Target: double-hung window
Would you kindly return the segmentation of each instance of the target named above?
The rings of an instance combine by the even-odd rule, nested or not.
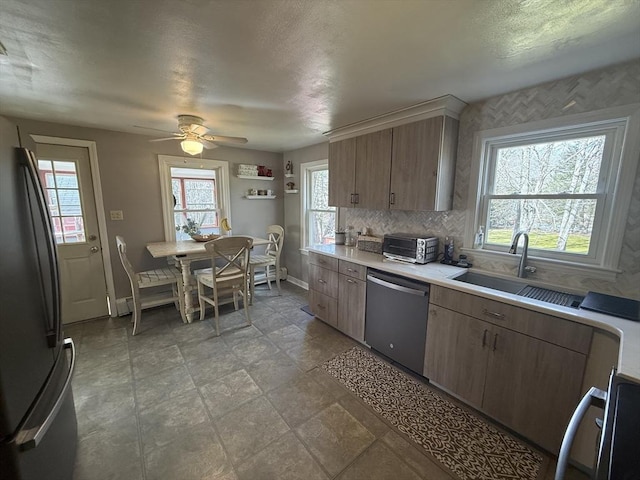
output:
[[[467,240],[471,242],[472,234],[482,228],[484,232],[483,250],[487,252],[507,252],[516,233],[522,231],[529,234],[529,255],[545,259],[610,269],[616,266],[617,256],[611,249],[619,251],[626,217],[615,209],[625,210],[630,197],[632,182],[620,176],[634,169],[632,147],[638,140],[632,139],[630,124],[633,116],[619,117],[613,113],[599,118],[592,115],[563,119],[560,125],[544,128],[545,124],[527,125],[481,132],[477,135],[474,156],[478,158],[477,184],[472,185],[471,202],[476,214],[467,229]]]
[[[314,245],[333,243],[335,236],[336,208],[328,205],[328,187],[329,173],[327,160],[312,162],[301,164],[302,192],[302,222],[303,227],[302,248]]]
[[[219,233],[221,219],[229,216],[229,170],[227,162],[201,159],[194,160],[185,158],[160,155],[159,159],[165,230],[165,239],[170,240],[184,240],[189,238],[189,234],[184,230],[198,231],[203,234]]]

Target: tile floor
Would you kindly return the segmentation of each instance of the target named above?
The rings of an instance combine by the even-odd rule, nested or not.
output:
[[[342,480],[411,479],[445,480],[454,478],[335,380],[317,366],[355,344],[352,340],[299,309],[307,303],[305,290],[284,282],[282,296],[259,287],[251,311],[253,326],[243,328],[245,317],[230,306],[223,308],[220,337],[216,337],[210,320],[183,325],[173,306],[143,311],[141,334],[131,337],[130,317],[96,320],[67,327],[65,333],[73,337],[78,349],[78,362],[73,384],[78,420],[79,440],[74,480],[120,479],[125,480],[256,479],[338,479]],[[546,462],[540,478],[553,479],[553,462]],[[587,479],[574,470],[571,479]]]

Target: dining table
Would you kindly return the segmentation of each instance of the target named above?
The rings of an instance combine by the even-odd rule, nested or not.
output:
[[[192,262],[211,258],[210,254],[206,252],[205,246],[205,242],[200,242],[191,239],[185,240],[158,242],[147,243],[146,248],[153,258],[167,258],[168,261],[173,261],[180,268],[182,275],[184,287],[184,316],[190,324],[193,321],[195,312],[199,309],[194,303],[193,292],[197,290],[196,280],[192,272],[191,267]],[[269,239],[245,235],[241,235],[253,239],[253,246],[265,246],[271,243]]]

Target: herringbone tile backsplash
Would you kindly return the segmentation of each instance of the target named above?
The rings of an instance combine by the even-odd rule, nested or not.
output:
[[[481,130],[496,128],[640,102],[640,59],[631,62],[555,81],[507,94],[469,105],[461,114],[453,210],[445,212],[406,212],[357,209],[340,209],[340,225],[353,225],[356,230],[364,230],[367,226],[377,235],[395,232],[411,232],[441,237],[440,251],[445,236],[453,236],[456,246],[456,257],[463,241],[472,157],[473,139],[475,133]],[[616,282],[606,282],[573,274],[561,275],[540,271],[535,275],[540,280],[581,290],[591,290],[640,299],[640,201],[640,167],[636,175],[633,197],[630,206],[619,267],[621,271]],[[494,261],[484,263],[478,262],[474,265],[482,269],[505,273],[513,273],[513,267]],[[571,101],[576,101],[572,106],[565,108]]]

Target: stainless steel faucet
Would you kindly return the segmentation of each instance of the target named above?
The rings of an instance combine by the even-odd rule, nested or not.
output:
[[[516,233],[509,251],[510,254],[517,254],[517,248],[520,237],[523,236],[524,238],[524,243],[518,268],[518,277],[523,278],[527,276],[527,273],[534,273],[537,269],[534,267],[526,265],[527,261],[528,250],[529,236],[525,231],[521,231]]]

